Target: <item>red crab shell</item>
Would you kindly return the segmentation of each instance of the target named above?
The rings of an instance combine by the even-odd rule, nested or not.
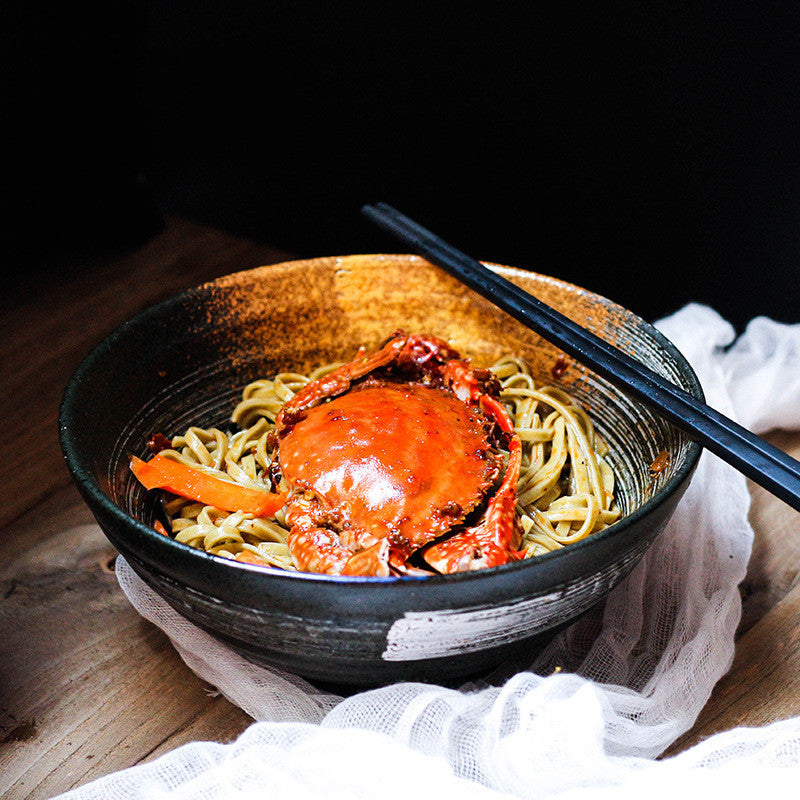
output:
[[[309,411],[280,442],[280,462],[283,474],[295,489],[312,491],[317,497],[321,513],[340,526],[342,543],[347,547],[367,546],[389,536],[398,542],[406,540],[415,550],[453,527],[477,506],[500,472],[499,456],[490,449],[483,415],[446,390],[415,384],[380,383],[357,388]]]
[[[516,479],[512,473],[489,503],[491,526],[481,537],[459,525],[486,500],[501,471],[503,457],[491,442],[496,424],[512,439],[514,433],[504,409],[485,390],[496,391],[496,382],[485,372],[470,370],[455,350],[434,337],[409,336],[400,331],[375,353],[360,355],[328,376],[308,385],[284,407],[275,425],[280,470],[290,489],[285,516],[291,527],[289,546],[299,569],[337,574],[385,574],[409,572],[407,561],[411,554],[452,532],[461,531],[444,549],[434,544],[428,563],[443,572],[501,563],[515,558],[516,526],[514,515]]]

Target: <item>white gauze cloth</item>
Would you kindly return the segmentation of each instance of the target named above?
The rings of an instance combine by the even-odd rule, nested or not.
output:
[[[716,735],[674,758],[653,760],[692,725],[717,681],[730,668],[741,607],[737,586],[744,577],[753,537],[747,518],[750,500],[744,477],[706,451],[672,521],[628,578],[612,592],[605,604],[561,633],[544,651],[502,666],[491,685],[469,685],[457,690],[427,684],[401,683],[343,698],[323,693],[298,677],[252,665],[179,616],[144,585],[121,557],[116,564],[120,584],[135,608],[167,634],[189,667],[256,720],[233,744],[200,742],[182,746],[157,760],[102,778],[62,796],[71,800],[130,800],[142,798],[333,798],[500,798],[623,798],[653,795],[751,797],[756,793],[800,784],[800,719]],[[708,307],[692,304],[657,325],[694,365],[710,405],[759,433],[773,428],[800,429],[800,325],[788,326],[758,317],[734,344],[734,329]]]

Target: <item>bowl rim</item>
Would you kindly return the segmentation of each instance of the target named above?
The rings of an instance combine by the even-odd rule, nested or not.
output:
[[[123,527],[133,527],[137,534],[145,537],[159,549],[165,547],[183,557],[204,559],[208,564],[241,570],[270,581],[309,581],[313,583],[354,585],[395,586],[397,591],[416,591],[420,581],[430,584],[461,584],[513,572],[544,570],[566,556],[586,550],[621,534],[668,501],[695,469],[703,447],[690,437],[683,460],[675,473],[666,481],[640,506],[603,530],[561,549],[500,566],[444,575],[408,576],[346,576],[285,570],[279,568],[253,565],[208,553],[164,536],[123,509],[106,494],[93,476],[90,466],[80,454],[71,430],[78,408],[78,397],[83,377],[106,351],[130,329],[141,325],[171,306],[184,303],[199,292],[234,281],[239,277],[279,267],[286,269],[304,269],[310,264],[330,263],[334,267],[349,259],[366,259],[411,261],[428,264],[427,260],[415,255],[405,254],[375,253],[300,259],[259,266],[226,274],[183,290],[144,309],[119,325],[90,350],[77,367],[66,385],[59,408],[59,439],[67,467],[87,503],[97,503],[105,514]],[[612,300],[565,280],[530,270],[511,267],[490,262],[481,262],[504,277],[533,278],[564,287],[600,301],[634,318],[670,356],[689,385],[691,394],[703,401],[704,395],[699,379],[685,356],[658,328]]]

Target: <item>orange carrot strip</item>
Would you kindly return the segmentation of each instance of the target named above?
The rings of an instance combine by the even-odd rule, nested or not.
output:
[[[254,489],[219,479],[202,471],[179,462],[156,454],[152,459],[146,462],[136,457],[131,457],[130,467],[137,479],[148,489],[160,488],[189,499],[227,511],[240,511],[262,517],[272,516],[284,505],[286,497],[285,493],[275,493]]]
[[[153,526],[156,531],[161,534],[165,536],[169,536],[169,535],[164,525],[158,520],[156,520]]]
[[[252,552],[247,550],[244,550],[235,555],[235,560],[242,562],[263,566],[270,566],[267,562]]]

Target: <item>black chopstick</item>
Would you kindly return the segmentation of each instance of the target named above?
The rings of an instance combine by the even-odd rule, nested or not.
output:
[[[362,213],[415,252],[441,267],[509,314],[618,387],[641,401],[712,452],[795,509],[800,511],[800,463],[623,352],[446,242],[386,203],[363,206]]]

